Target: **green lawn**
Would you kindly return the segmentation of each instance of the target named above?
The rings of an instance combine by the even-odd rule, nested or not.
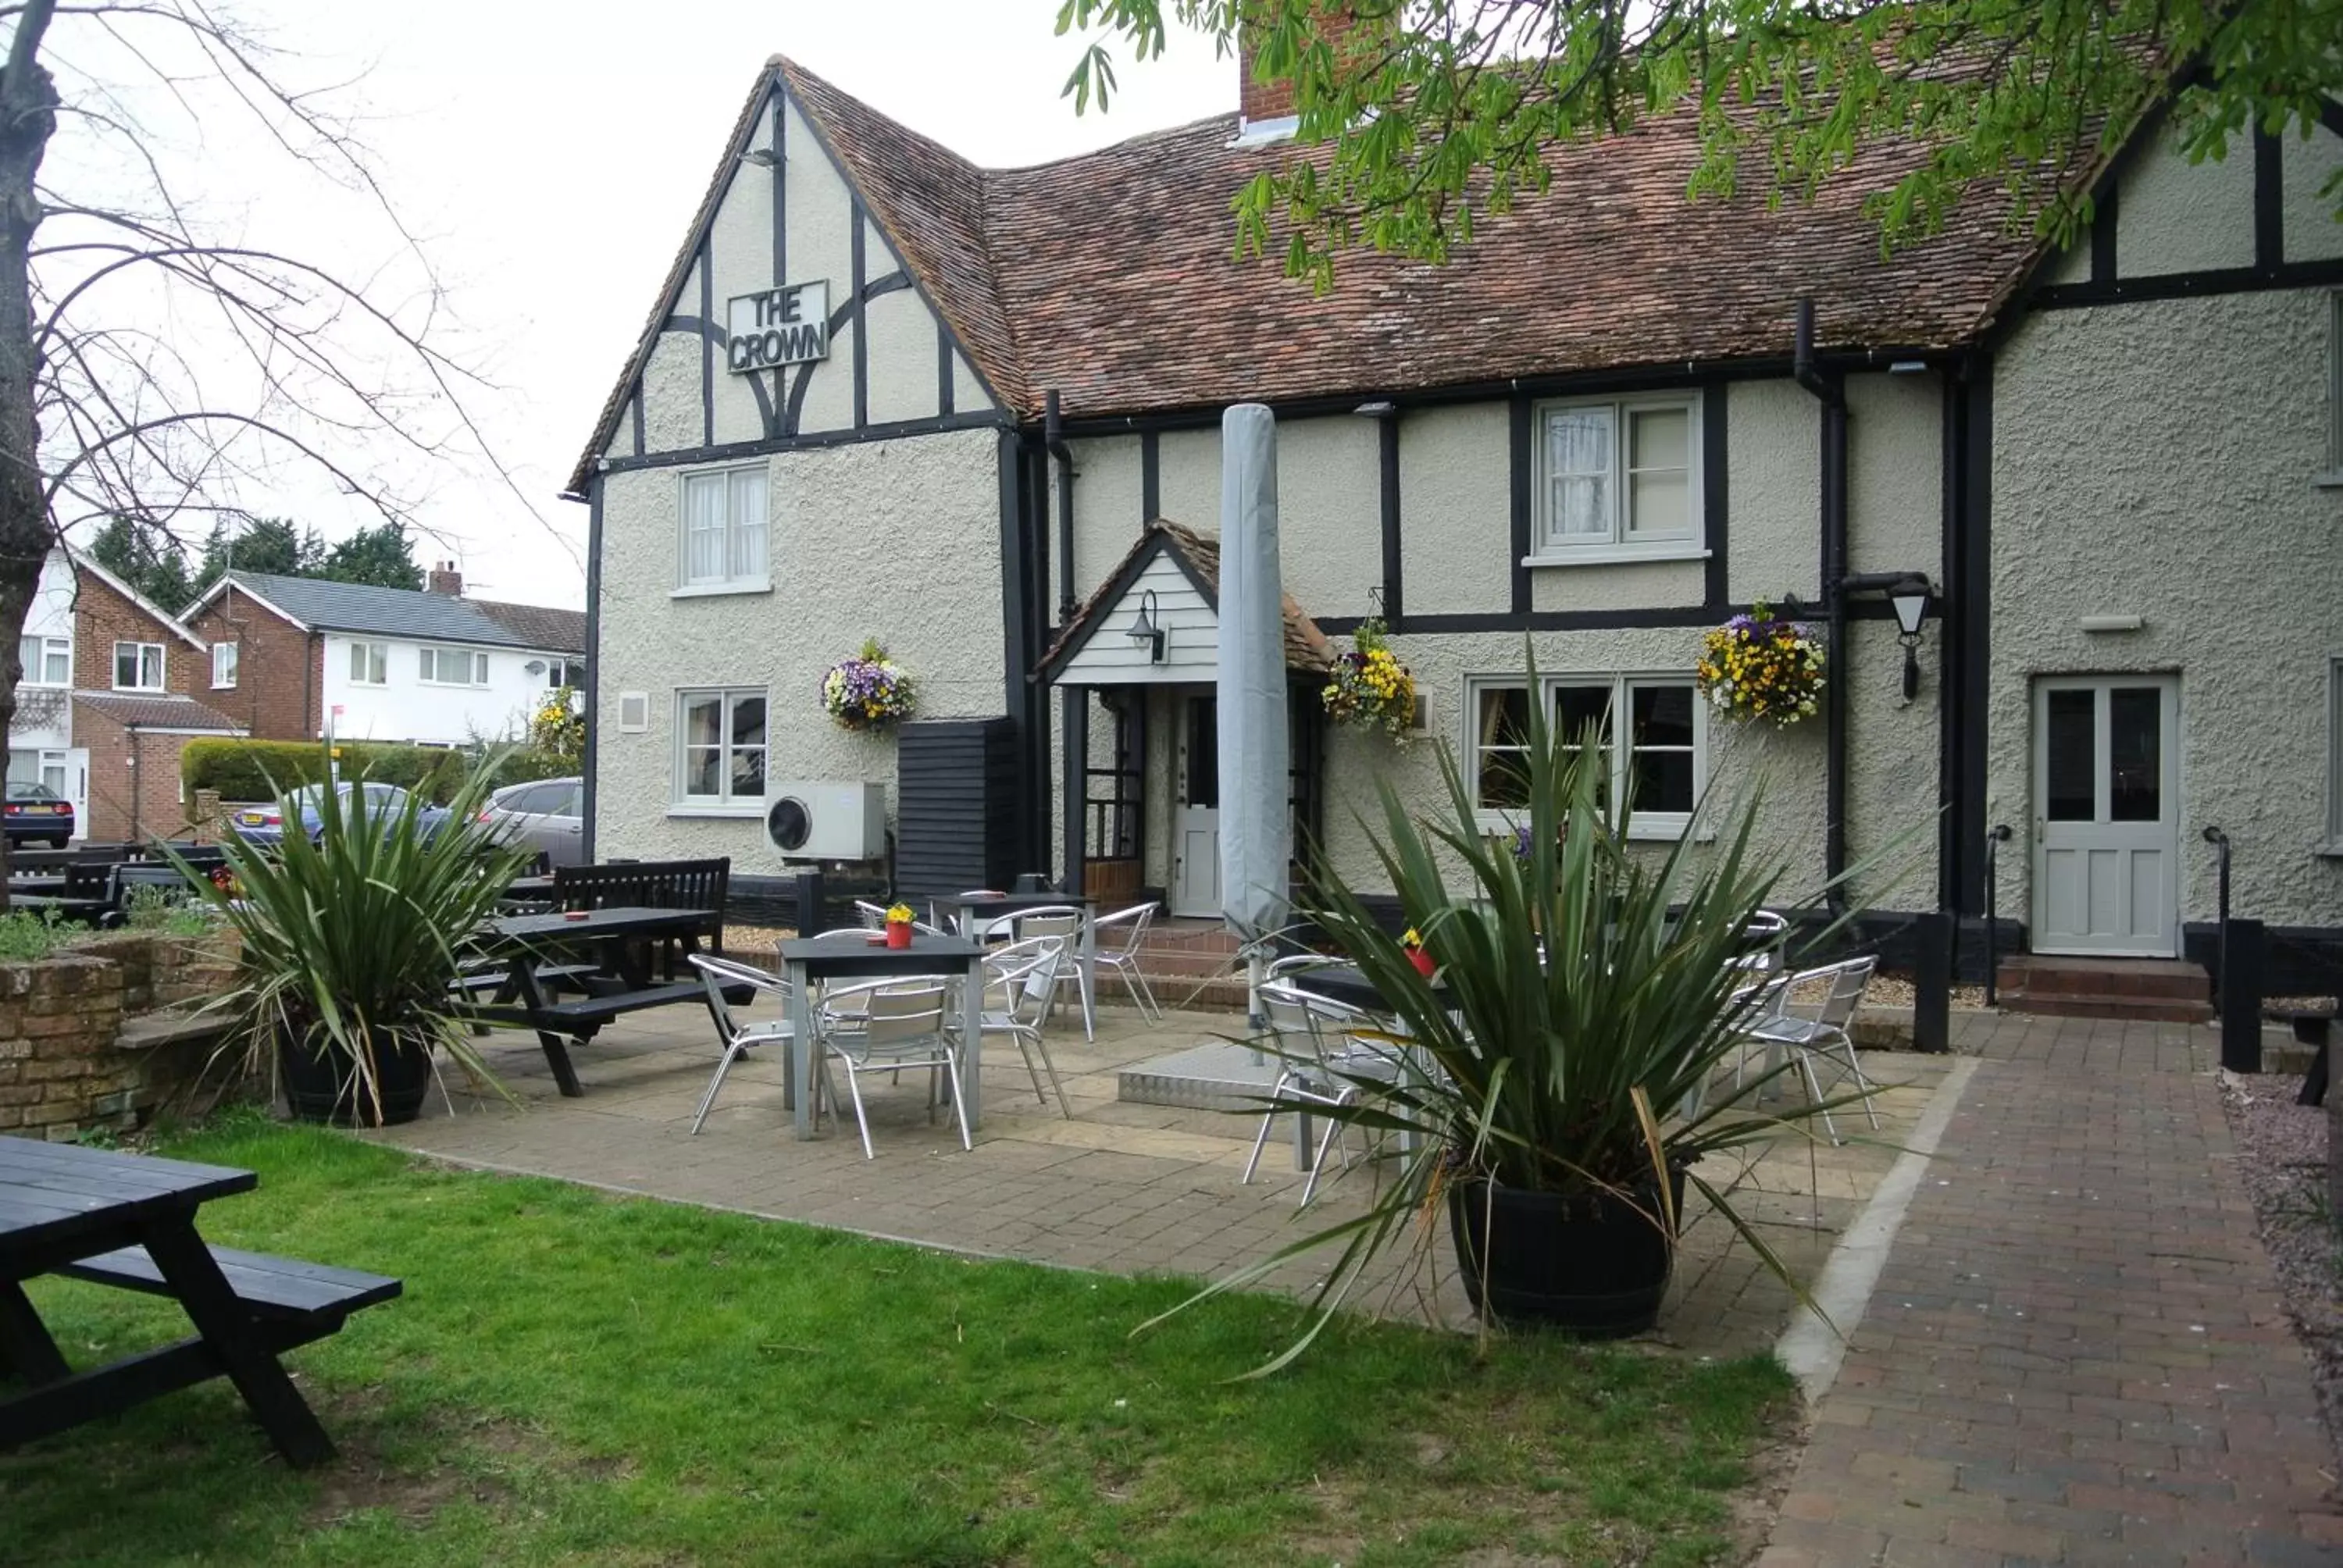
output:
[[[1789,1382],[1770,1361],[1705,1366],[1524,1336],[1493,1342],[1364,1323],[1329,1335],[1296,1370],[1265,1382],[1231,1382],[1294,1332],[1295,1308],[1271,1298],[1224,1299],[1134,1342],[1131,1326],[1181,1298],[1186,1286],[962,1260],[798,1227],[526,1181],[435,1170],[342,1137],[245,1119],[178,1141],[164,1151],[260,1171],[261,1189],[205,1211],[210,1239],[401,1275],[407,1293],[291,1359],[344,1456],[326,1471],[297,1475],[277,1463],[223,1382],[149,1405],[131,1417],[0,1456],[0,1561],[57,1563],[1275,1563],[1413,1564],[1453,1561],[1692,1564],[1730,1555],[1728,1498],[1787,1406]],[[176,1332],[169,1304],[64,1281],[32,1287],[69,1358],[82,1363]]]

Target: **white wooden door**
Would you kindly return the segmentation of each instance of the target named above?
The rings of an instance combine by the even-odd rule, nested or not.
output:
[[[59,753],[44,753],[44,780],[49,778],[51,759],[56,759],[65,781],[63,785],[51,785],[72,802],[75,815],[75,837],[86,839],[88,832],[88,750],[85,748],[74,748]]]
[[[2046,678],[2036,683],[2034,700],[2033,949],[2040,953],[2177,957],[2179,829],[2177,681],[2157,676]]]
[[[1191,697],[1183,700],[1177,767],[1180,784],[1173,819],[1173,862],[1171,884],[1171,912],[1176,916],[1213,917],[1221,912],[1216,700],[1211,697]]]

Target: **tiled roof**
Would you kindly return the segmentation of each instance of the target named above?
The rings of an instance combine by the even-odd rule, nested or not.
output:
[[[408,639],[561,652],[584,650],[583,617],[578,612],[538,611],[536,607],[496,606],[495,609],[572,617],[576,629],[565,629],[566,642],[543,642],[492,615],[490,606],[448,595],[318,579],[236,571],[227,574],[229,580],[312,629],[352,632]]]
[[[244,734],[244,727],[236,720],[186,697],[175,694],[76,691],[72,695],[75,702],[124,725],[143,728],[206,730],[228,734]]]
[[[1811,199],[1768,207],[1765,170],[1749,167],[1734,199],[1685,196],[1701,151],[1694,116],[1662,115],[1623,135],[1551,149],[1551,187],[1519,198],[1512,214],[1479,216],[1475,239],[1440,266],[1358,250],[1339,256],[1335,287],[1323,297],[1282,276],[1275,243],[1267,260],[1234,261],[1231,197],[1250,176],[1307,153],[1290,143],[1234,146],[1232,114],[1031,168],[984,171],[787,60],[772,63],[984,377],[1021,417],[1034,417],[1053,388],[1071,418],[1483,384],[1539,375],[1788,355],[1797,299],[1814,297],[1822,350],[1947,348],[1977,337],[2036,258],[2038,242],[2009,224],[2006,193],[1987,181],[1953,212],[1940,233],[1885,256],[1862,200],[1912,169],[1926,152],[1915,142],[1871,142]],[[571,480],[581,489],[616,421],[769,85],[761,75],[646,329]]]
[[[515,642],[530,649],[583,655],[587,650],[587,618],[583,611],[532,605],[467,598],[466,602],[502,626]]]
[[[1099,618],[1111,613],[1151,556],[1159,552],[1173,555],[1185,568],[1218,615],[1218,538],[1162,518],[1148,523],[1119,563],[1074,613],[1041,658],[1041,668],[1049,676],[1091,636]],[[1332,650],[1327,638],[1289,593],[1282,596],[1287,667],[1294,671],[1322,672],[1332,667]]]

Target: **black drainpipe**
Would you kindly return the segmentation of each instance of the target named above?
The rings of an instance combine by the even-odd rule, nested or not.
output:
[[[1070,622],[1076,607],[1073,587],[1073,483],[1075,473],[1071,450],[1062,436],[1060,393],[1053,388],[1045,394],[1045,445],[1058,465],[1058,528],[1057,572],[1059,577],[1058,623],[1061,627]]]
[[[1815,362],[1815,311],[1811,297],[1798,301],[1794,362],[1795,378],[1822,404],[1820,498],[1822,588],[1827,611],[1830,668],[1825,689],[1826,798],[1825,878],[1830,885],[1827,900],[1834,910],[1845,908],[1845,890],[1839,884],[1846,865],[1845,805],[1846,696],[1848,678],[1848,628],[1844,588],[1848,555],[1847,477],[1847,413],[1843,376],[1820,372]]]

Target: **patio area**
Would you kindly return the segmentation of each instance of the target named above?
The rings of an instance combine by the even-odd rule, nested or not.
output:
[[[574,1058],[586,1096],[563,1102],[533,1039],[504,1032],[479,1043],[519,1104],[460,1093],[416,1122],[367,1136],[432,1158],[984,1255],[1125,1273],[1217,1277],[1358,1208],[1373,1173],[1364,1159],[1327,1181],[1297,1222],[1301,1180],[1282,1119],[1252,1185],[1239,1184],[1257,1117],[1122,1100],[1128,1070],[1242,1031],[1234,1014],[1175,1013],[1151,1028],[1130,1009],[1101,1007],[1096,1042],[1086,1044],[1071,1011],[1052,1024],[1050,1043],[1074,1115],[1038,1103],[1012,1047],[994,1045],[985,1054],[984,1120],[972,1153],[960,1151],[948,1112],[930,1125],[918,1074],[868,1094],[878,1159],[864,1161],[849,1117],[810,1142],[791,1137],[778,1055],[752,1055],[734,1069],[701,1134],[689,1136],[690,1118],[717,1058],[713,1029],[702,1010],[678,1006],[618,1020]],[[1951,1063],[1949,1057],[1868,1051],[1883,1125],[1842,1147],[1790,1138],[1738,1176],[1741,1211],[1802,1276],[1810,1278],[1885,1173]],[[1694,1208],[1655,1339],[1699,1355],[1725,1356],[1769,1348],[1788,1318],[1792,1298],[1717,1217]],[[1353,1303],[1388,1314],[1466,1327],[1473,1320],[1454,1274],[1443,1221],[1438,1282],[1385,1272]],[[1271,1278],[1281,1289],[1308,1290],[1320,1272],[1304,1258]],[[1702,1168],[1720,1186],[1733,1172]]]

